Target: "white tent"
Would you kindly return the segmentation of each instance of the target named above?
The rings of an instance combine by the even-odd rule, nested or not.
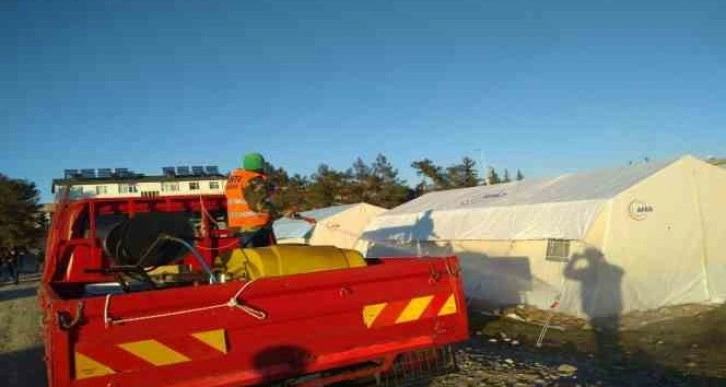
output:
[[[523,303],[546,309],[559,299],[559,311],[578,316],[600,317],[682,303],[722,302],[726,296],[726,181],[726,171],[690,156],[671,162],[653,162],[625,167],[543,179],[430,193],[389,211],[371,222],[364,234],[369,256],[422,254],[435,255],[450,254],[460,256],[467,295],[473,303],[495,305]]]
[[[294,243],[316,245],[329,245],[351,249],[355,248],[357,242],[364,228],[374,217],[384,213],[385,209],[365,203],[334,206],[302,212],[301,215],[315,219],[317,223],[315,227],[304,221],[284,218],[276,221],[273,226],[278,243],[283,244]]]

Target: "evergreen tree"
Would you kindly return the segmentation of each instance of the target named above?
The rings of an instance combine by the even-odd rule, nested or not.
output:
[[[371,179],[377,184],[377,189],[372,190],[377,194],[371,200],[371,204],[377,205],[386,208],[391,208],[404,203],[409,195],[409,190],[398,176],[398,172],[383,154],[379,154],[373,164],[372,168],[375,179]]]
[[[354,163],[352,169],[352,175],[355,180],[360,181],[365,181],[371,177],[373,172],[371,167],[366,164],[359,156]]]
[[[476,169],[476,162],[468,157],[464,157],[461,164],[463,176],[462,182],[462,186],[467,187],[471,187],[479,185],[479,180],[478,173]]]
[[[487,185],[492,185],[501,183],[499,176],[495,170],[495,169],[490,167],[488,171],[487,180]]]
[[[445,189],[450,186],[449,182],[442,170],[442,168],[434,164],[431,160],[426,158],[422,160],[413,162],[410,166],[416,170],[418,176],[422,176],[423,180],[421,185],[424,191],[427,191],[429,186],[426,182],[427,177],[431,182],[431,189],[436,190]]]
[[[351,200],[355,202],[371,202],[371,194],[377,183],[371,167],[366,164],[360,157],[354,163],[351,170],[348,171],[352,178],[351,185],[349,188]]]
[[[271,185],[274,191],[272,198],[274,205],[281,211],[290,210],[301,211],[308,208],[305,197],[307,184],[307,180],[299,175],[290,177],[286,170],[282,168],[275,168],[272,164],[267,164],[265,169],[268,175],[268,181]]]
[[[518,168],[516,175],[516,180],[519,181],[523,180],[524,178],[524,176]]]
[[[325,164],[321,164],[316,173],[312,175],[311,182],[307,191],[307,197],[310,207],[315,208],[321,208],[346,203],[348,199],[346,190],[349,186],[350,177],[349,173],[337,171]]]
[[[448,188],[455,188],[472,187],[478,185],[479,181],[477,174],[475,161],[468,157],[464,157],[460,163],[451,166],[446,169],[447,173]]]
[[[10,178],[0,173],[0,247],[6,248],[17,247],[35,247],[44,233],[45,219],[39,203],[40,195],[34,183],[24,180]]]
[[[448,184],[446,188],[458,188],[462,186],[463,174],[460,165],[454,165],[446,168],[446,179]]]
[[[410,165],[423,180],[413,188],[409,188],[398,176],[398,171],[383,154],[379,154],[370,165],[358,157],[347,171],[338,171],[325,164],[321,164],[315,173],[308,178],[298,175],[291,176],[284,168],[277,168],[270,164],[266,165],[270,183],[276,188],[273,199],[277,207],[283,210],[292,210],[301,211],[341,204],[365,202],[387,208],[392,208],[427,192],[446,189],[476,186],[481,183],[476,168],[476,162],[468,157],[462,158],[461,162],[444,168],[427,159],[416,161]],[[501,179],[496,170],[489,167],[485,184],[497,184],[503,181],[508,183],[511,179],[509,172],[506,168]],[[516,180],[523,180],[522,172],[517,169]]]

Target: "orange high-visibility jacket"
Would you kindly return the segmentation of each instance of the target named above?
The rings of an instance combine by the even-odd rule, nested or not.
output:
[[[232,172],[227,181],[225,189],[225,194],[227,201],[228,227],[232,227],[244,229],[257,229],[267,225],[270,221],[270,214],[264,213],[259,213],[252,210],[245,199],[244,190],[250,180],[260,177],[266,180],[265,176],[261,174],[240,169],[237,169]]]

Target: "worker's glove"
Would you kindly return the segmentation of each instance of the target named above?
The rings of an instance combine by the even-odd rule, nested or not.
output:
[[[296,211],[290,210],[288,210],[283,213],[283,215],[284,217],[293,219],[297,218],[295,217],[300,215],[295,212]]]

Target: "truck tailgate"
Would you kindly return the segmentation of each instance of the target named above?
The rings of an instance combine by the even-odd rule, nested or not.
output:
[[[46,318],[47,351],[50,385],[98,386],[187,385],[224,386],[256,384],[353,366],[369,364],[383,370],[397,355],[414,350],[438,347],[464,340],[468,337],[467,319],[458,262],[455,257],[415,259],[385,259],[366,267],[260,279],[246,283],[239,281],[227,283],[61,301],[46,284],[44,302],[52,315]],[[64,320],[56,318],[60,313],[70,317]]]

